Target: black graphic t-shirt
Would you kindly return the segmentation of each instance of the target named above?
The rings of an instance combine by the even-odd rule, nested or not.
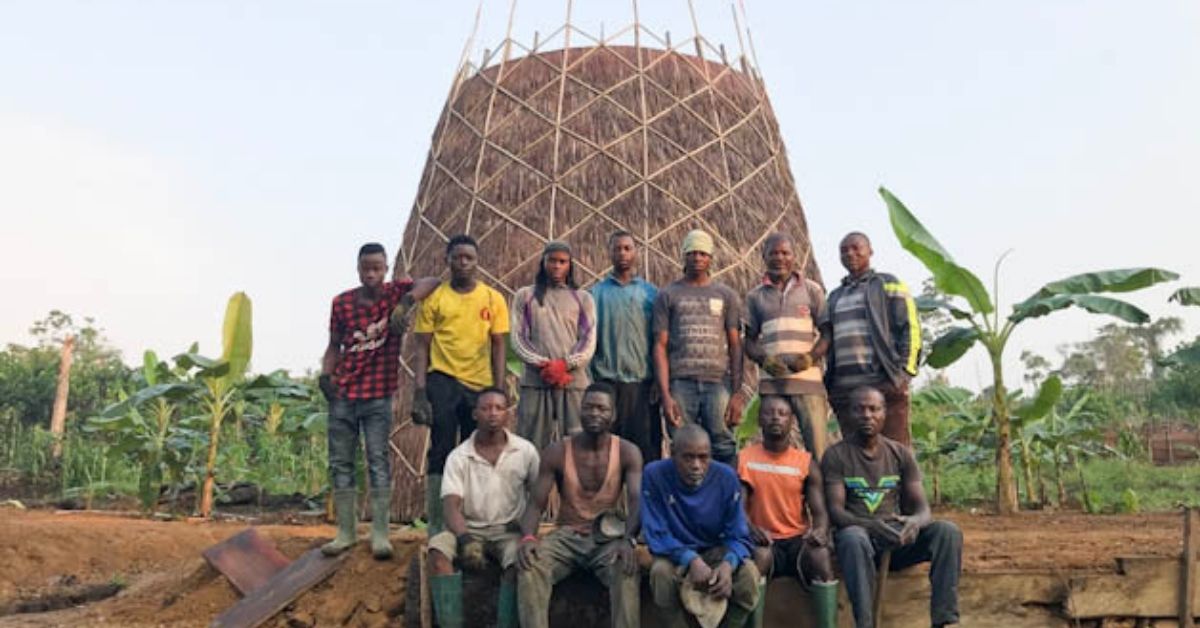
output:
[[[704,286],[689,285],[681,281],[677,281],[659,291],[653,310],[653,326],[655,334],[665,331],[669,334],[668,350],[669,370],[671,379],[693,379],[712,382],[722,381],[729,368],[727,330],[739,328],[741,315],[741,301],[732,289],[716,281]]]
[[[879,435],[880,445],[873,456],[869,456],[864,449],[848,441],[839,442],[827,450],[822,460],[821,467],[826,485],[842,484],[845,488],[847,511],[856,516],[867,518],[881,518],[886,514],[900,514],[899,489],[906,481],[921,480],[921,471],[910,449],[895,441]]]

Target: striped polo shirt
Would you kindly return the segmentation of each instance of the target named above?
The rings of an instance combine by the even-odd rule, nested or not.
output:
[[[822,314],[826,306],[823,290],[820,285],[793,273],[781,291],[767,277],[747,294],[747,334],[758,339],[765,354],[786,357],[810,353],[817,339],[815,322]],[[816,365],[804,371],[775,378],[760,368],[759,394],[792,395],[825,395],[821,369]]]

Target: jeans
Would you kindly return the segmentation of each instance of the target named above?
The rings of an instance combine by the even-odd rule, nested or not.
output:
[[[912,544],[892,548],[891,572],[922,562],[931,562],[929,577],[932,590],[930,612],[931,624],[937,626],[958,621],[958,583],[961,570],[962,533],[954,523],[936,520],[923,528]],[[849,598],[852,605],[857,628],[871,628],[875,625],[872,610],[878,556],[885,548],[861,526],[851,526],[837,530],[835,547]]]
[[[390,464],[388,444],[392,422],[392,403],[390,397],[371,399],[334,399],[330,404],[327,432],[330,481],[334,490],[354,488],[356,483],[354,470],[356,457],[360,443],[360,432],[366,444],[366,458],[370,485],[373,489],[390,487]]]
[[[682,414],[684,423],[695,423],[701,425],[710,436],[713,459],[730,465],[736,468],[736,443],[732,434],[725,423],[724,416],[730,397],[730,390],[725,382],[711,382],[692,379],[672,379],[670,383],[670,391]],[[669,431],[674,437],[674,428]]]
[[[468,388],[458,380],[441,372],[432,371],[427,374],[426,385],[426,394],[431,404],[433,413],[428,456],[427,474],[442,474],[446,460],[451,452],[462,440],[466,440],[477,427],[472,413],[479,393]]]

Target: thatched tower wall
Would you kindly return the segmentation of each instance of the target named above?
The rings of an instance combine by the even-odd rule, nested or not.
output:
[[[632,232],[643,249],[644,275],[663,286],[681,275],[680,244],[687,231],[701,227],[715,236],[714,270],[721,280],[743,293],[761,276],[760,245],[770,232],[785,231],[794,235],[807,276],[821,280],[811,253],[807,227],[775,118],[761,80],[743,59],[740,69],[679,51],[604,45],[533,53],[489,66],[457,81],[436,128],[421,183],[403,236],[400,265],[414,276],[444,275],[444,243],[454,234],[469,233],[479,241],[482,278],[508,295],[533,280],[543,243],[551,239],[567,240],[576,251],[578,280],[589,286],[607,272],[606,238],[617,228]],[[394,444],[398,516],[409,520],[424,510],[420,489],[428,430],[409,424],[407,397],[400,400]]]

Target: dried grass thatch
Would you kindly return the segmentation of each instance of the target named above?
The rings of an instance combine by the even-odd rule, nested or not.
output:
[[[480,267],[486,281],[508,295],[534,278],[542,245],[551,238],[570,241],[575,251],[580,282],[591,285],[607,271],[606,239],[616,228],[632,232],[643,250],[644,275],[660,286],[681,275],[680,243],[689,230],[702,227],[715,237],[714,270],[718,278],[743,293],[760,277],[760,244],[769,233],[782,230],[795,236],[806,274],[819,281],[819,271],[811,256],[807,227],[774,116],[762,83],[743,56],[741,69],[679,52],[666,43],[667,50],[608,44],[602,39],[597,46],[526,54],[459,77],[437,126],[419,190],[403,238],[400,266],[415,276],[444,273],[444,244],[453,234],[470,233],[480,242]],[[408,423],[406,397],[397,403],[399,420],[393,437],[397,515],[405,521],[423,512],[422,490],[427,430]]]

